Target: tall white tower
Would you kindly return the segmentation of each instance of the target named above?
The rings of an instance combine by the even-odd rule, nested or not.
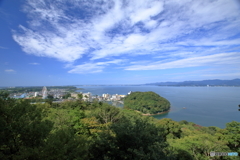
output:
[[[38,93],[39,92],[35,92],[34,95],[34,97],[37,97]]]
[[[46,99],[47,97],[47,88],[44,86],[42,90],[42,99]]]

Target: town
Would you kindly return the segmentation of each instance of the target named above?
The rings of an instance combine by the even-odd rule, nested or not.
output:
[[[50,99],[57,102],[66,101],[68,101],[80,99],[84,101],[92,102],[95,101],[117,101],[121,103],[123,99],[126,95],[113,94],[113,95],[106,93],[105,95],[105,93],[101,95],[91,95],[93,94],[89,92],[85,93],[81,92],[76,92],[77,88],[69,90],[69,88],[63,87],[49,87],[49,89],[46,87],[44,87],[40,90],[39,86],[38,88],[28,89],[23,90],[19,91],[19,89],[17,89],[11,88],[10,96],[11,98],[20,99],[28,99],[32,102],[43,102],[47,99]],[[132,93],[131,91],[127,94],[131,94]]]

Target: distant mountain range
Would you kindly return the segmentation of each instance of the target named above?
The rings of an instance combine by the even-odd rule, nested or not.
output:
[[[149,83],[145,85],[151,85],[168,86],[208,86],[206,85],[213,86],[240,86],[240,79],[226,80],[222,80],[217,79],[213,80],[208,80],[196,81],[192,81],[176,82],[163,82]]]

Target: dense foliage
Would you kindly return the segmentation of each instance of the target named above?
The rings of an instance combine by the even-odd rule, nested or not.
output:
[[[92,103],[79,100],[59,103],[46,103],[30,104],[27,100],[9,98],[7,93],[0,92],[0,159],[3,160],[34,160],[97,160],[123,160],[160,160],[209,160],[209,151],[224,152],[234,151],[239,153],[240,137],[240,122],[230,122],[224,130],[217,127],[203,127],[190,122],[184,121],[177,122],[167,118],[159,120],[147,116],[143,116],[135,111],[116,108],[105,103],[94,102]],[[216,159],[236,160],[240,157],[213,157]]]
[[[129,95],[127,95],[124,99],[124,107],[130,109],[136,110],[146,114],[156,114],[160,112],[164,112],[169,110],[170,108],[170,102],[166,99],[153,92],[134,92]]]

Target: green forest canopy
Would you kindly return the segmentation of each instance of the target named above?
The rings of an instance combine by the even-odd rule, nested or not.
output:
[[[127,108],[139,111],[146,114],[155,114],[161,112],[168,111],[170,108],[170,102],[166,99],[153,92],[149,91],[150,92],[134,92],[124,98],[124,107]]]
[[[131,160],[151,160],[156,159],[167,160],[209,160],[209,151],[224,152],[238,152],[240,155],[240,122],[233,121],[227,124],[225,129],[221,129],[217,127],[206,127],[200,126],[191,122],[183,121],[177,122],[167,118],[159,120],[149,116],[144,116],[132,110],[120,109],[105,103],[95,102],[91,103],[78,100],[59,103],[44,103],[30,104],[27,100],[9,98],[8,94],[0,91],[0,160],[7,160],[11,159],[18,160],[27,159],[42,160],[64,160],[68,159],[81,160],[116,160],[120,159]],[[210,157],[214,159],[235,160],[239,160],[239,157],[223,156]]]

